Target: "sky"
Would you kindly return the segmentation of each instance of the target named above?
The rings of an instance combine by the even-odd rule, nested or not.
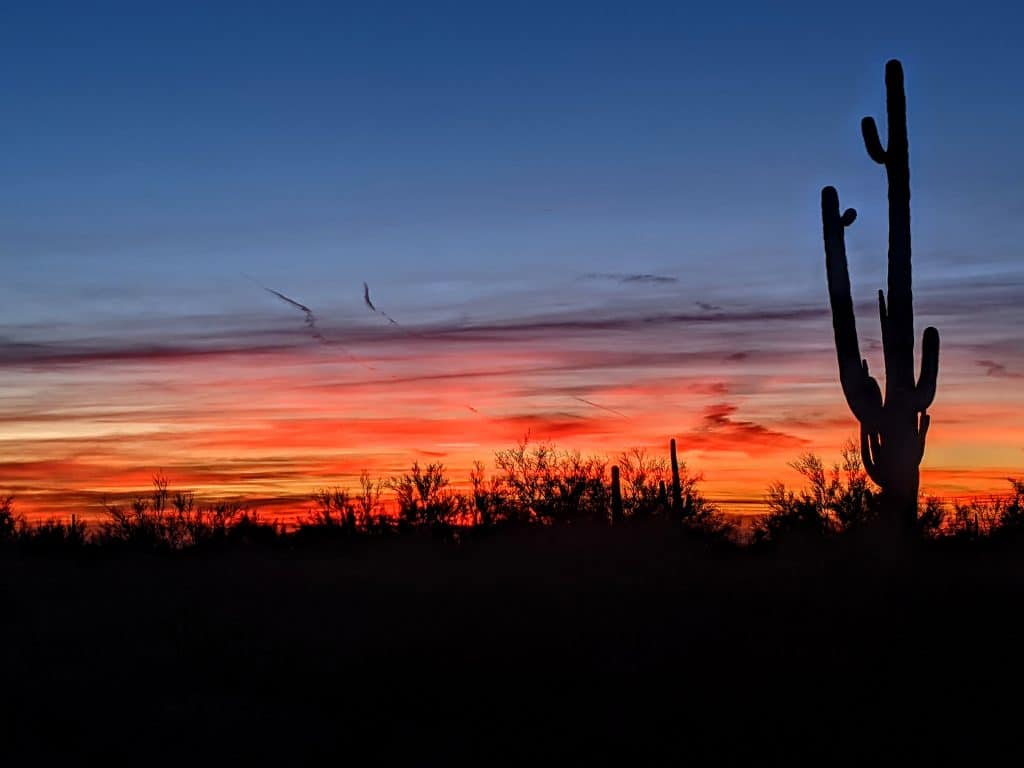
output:
[[[524,438],[608,456],[638,445],[663,453],[671,436],[711,497],[738,509],[757,505],[771,481],[797,479],[787,463],[806,450],[832,460],[857,428],[839,390],[824,272],[818,192],[829,183],[861,214],[847,237],[862,346],[881,370],[874,293],[884,285],[887,220],[884,171],[868,159],[858,132],[862,115],[884,118],[883,63],[896,56],[905,63],[911,143],[916,323],[941,330],[942,361],[922,477],[923,491],[946,497],[999,491],[1024,468],[1024,278],[1023,103],[1024,10],[1007,3],[858,3],[591,3],[22,3],[5,9],[0,27],[0,276],[0,487],[29,515],[95,514],[101,502],[143,490],[156,472],[205,498],[243,496],[283,515],[305,507],[315,487],[352,484],[362,469],[387,477],[418,461],[441,461],[461,483],[472,463]],[[315,320],[269,292],[268,287],[313,310]]]

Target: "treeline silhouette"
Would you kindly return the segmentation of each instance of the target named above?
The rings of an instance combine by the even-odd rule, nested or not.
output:
[[[202,504],[191,491],[173,491],[165,475],[154,476],[152,491],[124,503],[103,503],[104,519],[91,527],[75,514],[67,520],[52,519],[33,524],[16,513],[13,496],[0,500],[0,542],[33,550],[74,549],[84,547],[167,551],[231,544],[307,544],[362,537],[391,536],[425,532],[455,541],[474,531],[587,524],[616,525],[646,521],[674,521],[688,531],[725,543],[735,538],[736,528],[698,489],[702,476],[689,472],[685,463],[678,460],[675,439],[670,442],[668,459],[637,447],[622,453],[612,467],[607,459],[524,439],[511,448],[495,452],[495,472],[489,474],[483,462],[475,461],[466,491],[456,489],[443,463],[413,463],[407,472],[385,479],[362,472],[356,488],[321,488],[312,495],[310,509],[292,526],[268,519],[239,500]]]
[[[103,503],[104,519],[89,526],[78,516],[31,523],[17,513],[13,497],[0,498],[0,545],[32,552],[58,552],[84,549],[158,551],[249,545],[304,546],[359,539],[424,534],[456,542],[476,534],[531,527],[672,525],[715,546],[769,549],[784,544],[847,537],[887,537],[886,497],[871,482],[855,442],[849,439],[841,448],[839,461],[829,467],[817,454],[805,453],[789,464],[804,479],[803,487],[793,489],[778,481],[769,485],[765,494],[766,514],[750,517],[745,527],[721,512],[700,490],[701,476],[678,460],[675,439],[670,441],[668,459],[636,447],[621,453],[613,466],[607,459],[524,439],[513,447],[495,452],[493,474],[479,461],[474,463],[466,490],[456,489],[443,463],[413,463],[407,472],[385,479],[362,472],[355,488],[322,488],[312,494],[309,510],[292,525],[268,519],[242,501],[200,502],[192,491],[173,491],[165,475],[154,476],[152,491],[124,503]],[[926,496],[917,507],[916,539],[947,542],[1015,542],[1024,538],[1024,481],[1008,479],[1009,493],[949,502]]]
[[[795,491],[776,481],[769,487],[766,497],[769,512],[757,520],[753,527],[751,541],[754,546],[772,545],[785,541],[845,537],[885,539],[891,537],[890,507],[884,493],[874,487],[862,463],[858,447],[851,439],[841,448],[841,460],[829,467],[814,453],[805,453],[789,465],[804,478],[805,486]],[[919,541],[931,541],[949,544],[969,542],[1024,543],[1024,481],[1007,478],[1008,492],[1002,495],[993,494],[948,502],[936,496],[925,496],[917,505],[913,532]]]
[[[1014,610],[1024,592],[1024,484],[1014,484],[1009,497],[950,506],[925,501],[914,545],[893,549],[878,497],[851,444],[834,467],[809,454],[793,461],[805,482],[768,488],[769,511],[741,543],[735,529],[725,533],[692,472],[679,463],[679,508],[673,509],[671,461],[637,451],[617,460],[621,517],[605,462],[532,444],[503,451],[506,466],[457,491],[440,465],[419,466],[386,481],[364,476],[356,488],[320,490],[299,526],[285,530],[240,504],[204,504],[160,480],[149,495],[111,509],[102,524],[20,522],[11,503],[2,504],[0,562],[0,754],[23,757],[4,764],[39,764],[40,754],[123,756],[136,762],[174,754],[206,764],[223,754],[291,765],[321,763],[325,754],[373,764],[581,764],[692,764],[698,757],[720,764],[792,763],[796,755],[817,765],[875,764],[897,744],[902,758],[977,756],[979,747],[1018,742],[1017,710],[990,704],[1024,679],[1024,637]],[[939,734],[935,724],[953,721],[958,727]]]

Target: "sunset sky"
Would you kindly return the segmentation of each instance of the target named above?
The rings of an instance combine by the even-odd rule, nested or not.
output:
[[[829,183],[861,214],[847,236],[862,345],[881,373],[875,291],[884,285],[887,223],[885,173],[867,157],[858,130],[863,114],[884,118],[883,63],[899,56],[907,72],[912,171],[916,320],[943,335],[939,386],[922,474],[923,491],[945,496],[1002,490],[1007,476],[1024,474],[1024,174],[1023,11],[1008,3],[928,4],[584,3],[88,3],[19,3],[0,18],[0,255],[5,299],[0,304],[0,490],[33,516],[99,512],[99,501],[144,489],[156,471],[205,498],[242,495],[269,511],[302,511],[317,486],[351,484],[363,468],[385,477],[419,461],[442,461],[460,483],[474,458],[485,460],[525,436],[604,456],[638,445],[662,452],[673,435],[709,496],[728,505],[759,501],[771,480],[796,480],[786,463],[805,450],[832,459],[857,428],[839,388],[825,283],[818,191]],[[266,286],[312,309],[317,322],[271,294]],[[364,305],[364,280],[374,302],[394,323]]]

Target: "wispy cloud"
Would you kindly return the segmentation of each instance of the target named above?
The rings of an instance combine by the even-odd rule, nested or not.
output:
[[[717,403],[706,408],[701,424],[697,429],[688,432],[683,436],[684,446],[705,450],[733,451],[751,454],[767,451],[780,451],[785,452],[806,444],[807,440],[768,427],[750,420],[740,420],[733,418],[739,407],[730,403]]]
[[[977,365],[985,369],[985,376],[996,378],[1019,379],[1024,379],[1024,373],[1016,372],[1008,370],[1006,366],[991,360],[977,360]]]
[[[626,285],[631,284],[641,284],[662,285],[675,284],[679,282],[678,278],[669,276],[646,273],[587,273],[583,278],[587,280],[602,280],[611,281]]]

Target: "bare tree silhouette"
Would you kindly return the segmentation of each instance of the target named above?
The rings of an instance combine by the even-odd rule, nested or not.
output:
[[[889,214],[888,296],[879,289],[878,302],[885,369],[885,397],[869,370],[867,361],[860,356],[843,231],[857,219],[854,208],[841,213],[838,194],[834,187],[824,187],[821,195],[823,230],[828,284],[841,385],[849,407],[860,423],[861,454],[867,475],[882,489],[882,507],[889,518],[909,528],[916,525],[919,472],[930,420],[927,410],[935,397],[940,339],[936,328],[929,327],[923,333],[921,374],[914,383],[914,334],[912,297],[909,162],[903,70],[899,60],[888,61],[885,73],[889,142],[883,149],[874,120],[866,116],[862,122],[862,132],[869,156],[887,169]]]

